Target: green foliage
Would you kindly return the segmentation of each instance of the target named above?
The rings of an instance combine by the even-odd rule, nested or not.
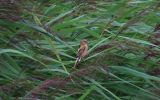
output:
[[[33,1],[29,0],[12,0],[4,1],[2,0],[3,7],[0,7],[0,17],[4,18],[0,20],[0,67],[0,100],[24,99],[57,100],[135,100],[159,100],[160,98],[160,51],[160,6],[159,8],[160,2],[157,0],[46,0],[37,0]],[[82,61],[78,65],[76,70],[72,68],[76,59],[76,55],[79,45],[79,41],[83,39],[87,39],[89,47],[88,54],[86,57],[82,58]],[[12,7],[17,8],[13,11]]]

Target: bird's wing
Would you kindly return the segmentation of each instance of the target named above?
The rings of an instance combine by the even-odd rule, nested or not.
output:
[[[84,52],[86,48],[85,46],[81,46],[78,50],[77,57],[81,57]]]
[[[85,52],[86,48],[85,44],[84,46],[80,46],[80,48],[78,50],[77,54],[77,58],[74,65],[74,67],[75,69],[78,63],[79,63]]]

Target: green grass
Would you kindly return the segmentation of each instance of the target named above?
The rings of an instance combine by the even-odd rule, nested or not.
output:
[[[33,1],[29,0],[23,0],[19,1],[15,0],[11,4],[7,1],[0,1],[1,10],[0,16],[3,19],[0,19],[0,66],[0,99],[5,100],[26,100],[24,99],[57,100],[160,100],[160,67],[160,45],[159,41],[160,32],[160,28],[156,28],[156,25],[160,25],[160,9],[158,0],[87,0],[82,2],[81,0],[37,0]],[[79,41],[86,38],[89,46],[88,55],[78,64],[77,69],[73,69],[73,66],[76,59],[76,54],[79,47]]]

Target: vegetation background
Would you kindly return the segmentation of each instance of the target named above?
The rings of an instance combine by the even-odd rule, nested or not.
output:
[[[160,21],[160,0],[0,0],[0,79],[0,100],[79,100],[160,100]],[[89,49],[87,57],[83,58],[77,67],[77,69],[73,69],[74,62],[76,58],[76,53],[79,46],[79,41],[86,38],[88,41]]]

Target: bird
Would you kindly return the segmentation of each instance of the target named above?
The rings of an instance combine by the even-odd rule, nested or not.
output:
[[[77,53],[77,57],[75,63],[74,62],[74,67],[72,68],[76,68],[77,64],[81,61],[81,58],[85,57],[88,53],[88,43],[86,39],[84,39],[80,41],[80,46]]]

